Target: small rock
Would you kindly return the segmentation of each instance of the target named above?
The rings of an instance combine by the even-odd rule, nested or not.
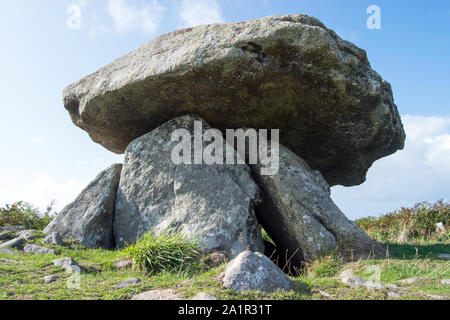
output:
[[[401,295],[397,293],[393,292],[388,292],[388,296],[391,298],[397,299],[401,297]]]
[[[16,237],[15,239],[8,241],[0,245],[0,248],[13,248],[21,250],[22,249],[25,242],[25,239],[24,239],[20,237]]]
[[[51,275],[52,276],[48,276],[44,277],[44,282],[45,284],[49,284],[56,281],[57,279],[58,281],[58,277]]]
[[[439,233],[445,233],[446,231],[446,230],[445,226],[443,222],[440,222],[436,224],[436,232]]]
[[[0,228],[0,232],[7,231],[15,232],[23,230],[24,230],[26,229],[22,226],[13,226],[9,227],[4,227]]]
[[[133,265],[133,260],[131,259],[121,259],[115,263],[115,269],[120,269],[131,268]]]
[[[17,262],[17,260],[8,259],[0,258],[0,262],[13,263]]]
[[[259,252],[244,251],[229,263],[225,271],[225,275],[223,281],[223,285],[227,288],[239,291],[254,291],[259,290],[265,292],[280,290],[289,291],[292,287],[292,283],[280,269],[266,256]]]
[[[445,298],[445,297],[438,295],[428,294],[427,296],[432,299],[437,300],[444,300]]]
[[[133,285],[137,284],[141,282],[141,280],[137,278],[133,278],[126,280],[122,282],[121,282],[115,286],[116,289],[120,289],[127,288]]]
[[[2,231],[4,232],[0,232],[0,241],[11,240],[12,238],[11,233],[8,231]]]
[[[389,290],[397,290],[398,288],[398,286],[394,284],[388,284],[384,285],[385,288]]]
[[[26,230],[19,232],[17,235],[17,237],[23,238],[25,240],[33,240],[39,238],[36,235],[36,230]]]
[[[440,254],[438,257],[438,259],[443,260],[450,260],[450,254]]]
[[[38,254],[56,254],[56,251],[53,249],[51,249],[43,247],[36,245],[30,244],[28,244],[24,246],[23,250],[25,253]]]
[[[441,282],[442,285],[450,285],[450,279],[442,279]]]
[[[13,255],[14,253],[14,252],[6,248],[0,248],[0,254],[2,254]]]
[[[66,270],[67,272],[72,273],[81,273],[85,271],[76,261],[71,258],[61,258],[63,259],[58,259],[53,261],[53,264]]]
[[[63,240],[61,236],[58,232],[53,232],[51,233],[45,237],[44,242],[44,243],[58,245],[58,246],[62,246],[64,244]]]
[[[353,270],[349,269],[347,269],[342,272],[339,277],[343,283],[351,287],[358,286],[365,286],[367,282],[367,280],[361,277],[354,274]]]
[[[193,298],[190,300],[201,300],[205,301],[210,300],[216,300],[218,299],[214,296],[205,292],[202,292],[198,294]]]
[[[173,292],[174,291],[170,289],[166,289],[164,290],[154,290],[143,292],[139,294],[132,297],[131,300],[181,300],[179,296]]]
[[[414,277],[412,278],[404,279],[399,281],[400,283],[407,284],[413,284],[418,282],[419,281],[424,279],[425,278],[418,277]]]

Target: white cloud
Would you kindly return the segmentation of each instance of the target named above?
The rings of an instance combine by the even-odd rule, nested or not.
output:
[[[0,207],[7,203],[10,204],[19,201],[26,201],[43,210],[54,200],[56,201],[56,205],[55,209],[60,210],[66,205],[74,200],[83,188],[87,186],[87,182],[71,179],[67,181],[59,181],[47,174],[39,174],[34,177],[29,184],[23,186],[11,187],[7,189],[0,189]]]
[[[109,13],[114,21],[115,29],[120,33],[132,30],[139,30],[145,33],[152,34],[156,32],[162,19],[163,14],[165,10],[164,6],[159,5],[157,0],[143,1],[115,0],[109,0]]]
[[[74,3],[68,6],[66,11],[68,15],[68,17],[66,23],[68,29],[71,30],[77,30],[81,29],[82,17],[82,13],[81,6],[78,4]]]
[[[407,136],[405,149],[389,157],[377,161],[369,171],[366,182],[360,186],[350,188],[336,187],[332,190],[333,198],[343,211],[351,218],[371,215],[375,216],[395,210],[403,206],[411,206],[420,201],[428,201],[433,202],[441,198],[449,200],[450,196],[450,117],[429,117],[414,115],[404,115],[402,119]]]
[[[179,12],[179,15],[183,23],[184,27],[190,27],[200,25],[215,23],[220,23],[224,21],[221,15],[220,7],[217,0],[182,0]]]

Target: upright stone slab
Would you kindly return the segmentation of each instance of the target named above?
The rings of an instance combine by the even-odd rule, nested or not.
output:
[[[347,255],[353,255],[355,259],[361,255],[366,255],[373,249],[377,250],[381,249],[367,235],[345,216],[339,208],[335,205],[330,196],[330,188],[322,175],[317,171],[311,170],[305,161],[283,146],[279,144],[279,168],[277,173],[273,175],[261,175],[261,169],[265,167],[260,164],[252,165],[253,176],[262,191],[262,204],[257,209],[258,220],[274,241],[280,254],[288,252],[288,256],[293,264],[299,261],[313,261],[322,254],[329,253],[338,247]]]
[[[205,132],[210,127],[199,117],[183,116],[172,120],[160,127],[132,142],[127,149],[117,196],[114,224],[114,231],[117,247],[124,247],[126,243],[133,243],[146,232],[152,230],[158,236],[169,228],[178,230],[191,238],[198,236],[200,241],[210,250],[226,250],[234,256],[247,249],[263,251],[263,246],[260,228],[254,213],[254,206],[260,202],[259,191],[250,174],[248,165],[187,164],[175,165],[171,157],[172,151],[179,141],[171,141],[172,132],[177,129],[185,129],[187,134],[194,136],[194,122],[199,120]],[[190,149],[194,155],[194,145],[193,138],[189,137],[192,142]],[[203,148],[211,143],[204,142]]]
[[[114,164],[99,174],[81,193],[73,202],[65,207],[48,226],[44,229],[44,233],[48,235],[54,232],[58,232],[63,237],[69,239],[74,239],[89,248],[96,248],[100,247],[108,249],[115,247],[113,233],[113,222],[116,194],[119,182],[122,166],[121,164]]]

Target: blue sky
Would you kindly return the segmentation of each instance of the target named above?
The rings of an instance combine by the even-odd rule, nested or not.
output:
[[[0,53],[0,147],[0,205],[19,200],[29,201],[42,208],[55,198],[59,209],[71,201],[96,174],[112,163],[121,162],[122,156],[115,155],[90,140],[87,134],[73,125],[62,103],[62,91],[64,87],[163,33],[179,28],[205,23],[241,21],[276,14],[305,13],[316,17],[344,38],[366,50],[373,68],[392,84],[395,99],[403,119],[408,136],[405,150],[377,162],[369,172],[367,182],[361,186],[350,188],[337,187],[332,190],[334,200],[350,218],[369,215],[375,215],[423,200],[434,201],[441,198],[450,199],[450,1],[313,0],[280,1],[270,0],[74,0],[16,0],[0,2],[0,39],[2,46]],[[368,30],[366,23],[369,16],[366,11],[370,5],[377,5],[381,10],[381,30]],[[68,23],[74,11],[67,12],[75,7],[81,14],[80,25]]]

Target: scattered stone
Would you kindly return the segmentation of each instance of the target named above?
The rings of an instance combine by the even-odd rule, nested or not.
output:
[[[222,265],[229,262],[231,260],[227,257],[229,256],[227,252],[225,251],[215,251],[208,255],[206,259],[205,258],[205,262],[209,267],[214,268]]]
[[[50,275],[52,276],[48,276],[44,277],[44,282],[45,284],[49,284],[58,280],[58,277],[56,276]]]
[[[136,278],[132,278],[121,282],[114,287],[117,289],[122,289],[127,288],[134,285],[139,283],[142,282],[140,279]]]
[[[86,270],[84,268],[79,265],[76,261],[71,258],[61,258],[63,259],[58,259],[53,261],[53,264],[66,270],[66,272],[73,273],[82,273]]]
[[[418,282],[424,279],[425,278],[418,277],[414,277],[412,278],[404,279],[399,281],[400,283],[407,284],[413,284]]]
[[[442,285],[450,285],[450,279],[442,279],[441,282]]]
[[[116,164],[111,166],[99,174],[81,193],[73,202],[64,208],[48,226],[44,229],[44,233],[48,235],[54,232],[58,232],[62,237],[75,240],[89,248],[96,248],[100,247],[108,249],[113,248],[113,228],[114,210],[117,187],[119,182],[122,165]]]
[[[197,238],[205,246],[207,251],[226,250],[234,257],[248,248],[257,251],[264,251],[261,233],[261,229],[254,212],[255,205],[260,201],[258,188],[252,179],[250,169],[247,165],[205,164],[194,165],[184,164],[176,165],[172,160],[172,150],[181,143],[171,139],[173,132],[178,129],[194,136],[195,132],[204,132],[210,128],[201,118],[194,116],[184,116],[172,120],[160,127],[132,142],[127,148],[117,196],[114,224],[114,233],[117,247],[124,247],[125,243],[134,243],[136,239],[151,229],[157,237],[170,226],[191,239]],[[192,143],[187,152],[194,151],[195,143]],[[211,143],[204,141],[204,147]],[[223,159],[225,164],[225,153]]]
[[[20,230],[24,230],[26,229],[22,226],[11,226],[9,227],[4,227],[0,228],[0,232],[8,231],[13,232],[22,231]]]
[[[397,299],[401,297],[401,295],[397,293],[391,291],[387,293],[389,294],[388,295],[390,298]]]
[[[351,287],[358,286],[365,286],[367,282],[367,280],[357,275],[355,275],[352,269],[346,269],[341,273],[339,277],[343,283]]]
[[[52,232],[45,237],[44,242],[44,243],[57,245],[60,246],[64,245],[63,239],[59,233],[57,232]]]
[[[2,231],[4,232],[0,232],[0,241],[11,240],[13,237],[10,231]]]
[[[214,296],[205,292],[202,292],[198,294],[193,298],[190,300],[200,300],[204,301],[211,300],[216,300],[218,299]]]
[[[121,259],[115,263],[115,269],[122,269],[129,268],[133,267],[134,264],[133,259]]]
[[[15,254],[13,251],[6,248],[0,248],[0,254],[4,254],[11,255]]]
[[[349,220],[335,204],[331,198],[329,186],[319,171],[312,170],[305,161],[280,144],[278,148],[279,156],[279,168],[275,175],[264,175],[260,173],[265,166],[260,163],[252,166],[254,179],[262,191],[262,204],[256,208],[258,220],[274,242],[279,252],[286,253],[294,266],[298,267],[302,261],[312,262],[324,253],[329,253],[336,249],[338,245],[347,251],[347,255],[357,259],[362,256],[366,258],[371,251],[380,248],[355,223]]]
[[[397,285],[393,284],[388,284],[384,285],[385,288],[389,290],[397,290],[399,287]]]
[[[23,250],[25,253],[38,254],[56,254],[56,251],[53,249],[46,248],[41,246],[30,244],[28,244],[24,246]]]
[[[132,297],[131,300],[181,300],[179,296],[172,291],[174,290],[169,289],[165,289],[163,290],[154,290],[143,292],[139,294]]]
[[[259,290],[263,292],[280,291],[289,291],[292,287],[292,283],[280,269],[266,256],[259,252],[244,251],[229,263],[225,271],[225,275],[223,281],[223,285],[227,288],[239,291],[252,291]]]
[[[440,222],[436,224],[436,232],[439,233],[445,233],[446,231],[446,230],[445,226],[443,222]]]
[[[243,22],[200,26],[165,34],[64,89],[64,105],[75,125],[88,132],[91,138],[113,152],[122,153],[133,140],[160,126],[168,120],[187,113],[200,114],[212,127],[220,129],[250,127],[257,129],[278,128],[283,134],[282,143],[305,160],[314,169],[320,170],[330,185],[341,184],[347,186],[358,185],[364,182],[366,173],[375,160],[391,154],[404,147],[405,134],[397,108],[394,102],[391,86],[371,67],[365,51],[344,40],[314,17],[297,15],[275,16]]]
[[[37,239],[39,237],[36,234],[36,230],[23,230],[25,231],[21,231],[15,236],[22,238],[27,241],[29,241]]]
[[[442,300],[447,299],[443,296],[430,294],[427,294],[428,297],[435,300]]]
[[[450,254],[440,254],[438,257],[438,259],[443,260],[450,260]]]
[[[321,290],[316,291],[321,294],[323,296],[331,300],[335,300],[337,299],[333,296],[329,294],[328,293]]]
[[[4,243],[0,245],[0,248],[14,248],[20,250],[22,250],[25,242],[25,239],[20,237],[17,237],[12,240],[5,242]]]

